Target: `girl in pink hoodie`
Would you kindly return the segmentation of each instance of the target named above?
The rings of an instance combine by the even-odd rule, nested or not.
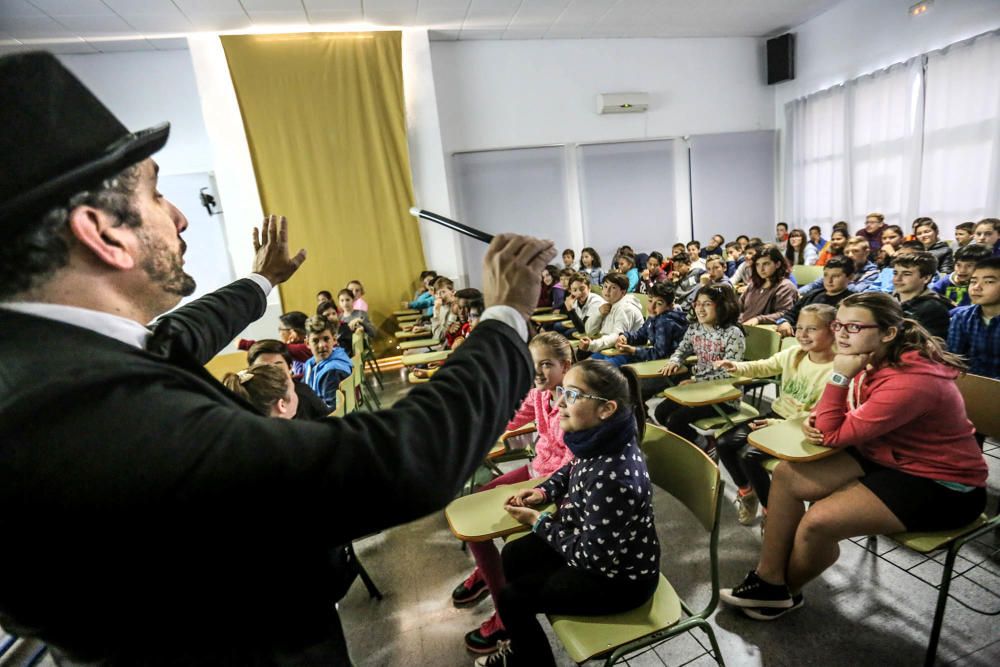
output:
[[[537,439],[534,445],[535,457],[529,464],[506,473],[480,488],[486,490],[500,485],[521,482],[532,478],[550,475],[572,459],[573,455],[564,443],[557,401],[553,395],[572,363],[572,350],[568,340],[560,334],[553,332],[544,332],[531,339],[529,346],[535,368],[535,382],[521,406],[506,427],[506,431],[512,431],[532,422],[536,423]],[[452,592],[452,601],[457,607],[471,604],[481,599],[488,593],[495,596],[504,586],[505,580],[499,551],[492,541],[466,543],[478,566],[472,574]],[[494,652],[499,641],[509,638],[499,617],[495,612],[490,618],[465,636],[466,647],[472,652],[486,654]]]
[[[804,604],[800,588],[838,560],[840,540],[855,536],[954,529],[971,523],[985,509],[987,468],[954,379],[966,368],[961,358],[944,350],[941,343],[914,320],[906,319],[897,301],[885,293],[870,292],[851,295],[842,301],[832,326],[836,340],[833,373],[811,417],[802,428],[809,441],[841,450],[821,460],[799,463],[782,462],[775,470],[769,502],[768,522],[759,564],[737,588],[721,590],[721,599],[759,620],[771,620]],[[807,513],[803,503],[813,503]]]

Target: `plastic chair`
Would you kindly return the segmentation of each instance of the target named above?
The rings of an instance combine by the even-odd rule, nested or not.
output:
[[[794,265],[791,272],[796,283],[801,287],[823,276],[823,267],[811,265]]]
[[[758,326],[745,326],[746,344],[745,357],[746,361],[754,361],[768,358],[774,355],[781,349],[782,343],[781,337],[774,328]],[[763,387],[771,382],[767,379],[759,379],[745,385],[745,389],[755,395],[754,402],[759,409],[763,396]]]
[[[644,318],[648,317],[648,306],[649,298],[647,294],[633,293],[632,296],[634,296],[642,311],[642,314]]]
[[[352,358],[353,368],[352,372],[355,376],[355,383],[358,388],[360,400],[368,410],[381,409],[381,403],[365,372],[365,366],[363,358],[363,353],[365,342],[365,335],[362,329],[357,329],[352,336],[353,350],[354,354]]]
[[[714,632],[707,620],[716,608],[719,596],[718,553],[719,524],[723,485],[718,468],[705,453],[688,441],[655,425],[649,424],[642,445],[652,482],[682,502],[710,535],[709,556],[711,582],[711,598],[703,609],[695,612],[680,598],[667,579],[661,574],[654,597],[638,608],[621,614],[602,616],[577,616],[549,615],[552,627],[572,659],[579,664],[596,656],[605,657],[604,665],[612,665],[635,653],[697,628],[701,629],[708,637],[712,650],[704,653],[712,656],[719,665],[725,665]]]
[[[958,578],[963,578],[986,563],[997,558],[1000,548],[995,544],[982,544],[990,551],[975,563],[965,557],[961,572],[955,573],[956,558],[964,546],[1000,528],[1000,514],[989,520],[984,513],[970,524],[953,530],[932,532],[908,532],[886,536],[898,544],[887,551],[878,553],[877,536],[854,538],[850,540],[876,556],[911,575],[939,591],[924,663],[925,667],[931,667],[935,664],[937,649],[949,597],[969,610],[988,616],[1000,616],[1000,593],[979,587],[981,593],[993,595],[998,604],[997,609],[987,610],[975,606],[950,593],[951,581]],[[978,432],[993,438],[1000,437],[1000,417],[996,409],[996,400],[1000,393],[1000,380],[967,374],[958,378],[956,383],[965,400],[967,416]],[[940,581],[935,582],[920,576],[918,568],[934,558],[928,555],[940,550],[947,550]],[[884,557],[902,547],[923,554],[925,558],[904,567]]]

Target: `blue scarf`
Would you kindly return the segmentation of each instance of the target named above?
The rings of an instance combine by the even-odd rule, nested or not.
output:
[[[573,453],[576,458],[586,458],[611,455],[620,453],[634,438],[636,433],[635,417],[631,409],[618,409],[611,418],[592,428],[581,431],[564,433],[564,441],[568,449]]]

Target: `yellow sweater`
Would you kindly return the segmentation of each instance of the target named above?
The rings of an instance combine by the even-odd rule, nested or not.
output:
[[[766,359],[746,362],[737,362],[734,374],[757,378],[781,375],[780,391],[778,397],[772,404],[772,411],[786,419],[804,419],[818,401],[829,379],[833,364],[832,360],[824,364],[818,364],[811,361],[806,353],[796,346],[782,351]]]

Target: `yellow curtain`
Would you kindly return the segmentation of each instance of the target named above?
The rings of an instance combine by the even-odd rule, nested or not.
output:
[[[315,293],[324,288],[335,294],[354,278],[363,282],[373,321],[379,327],[403,299],[412,299],[415,278],[424,267],[424,256],[416,220],[407,214],[413,198],[406,134],[401,57],[401,32],[370,33],[311,33],[221,36],[241,110],[264,212],[283,214],[289,219],[291,248],[306,247],[309,255],[301,270],[280,289],[285,310],[301,310],[311,315],[315,312]]]

